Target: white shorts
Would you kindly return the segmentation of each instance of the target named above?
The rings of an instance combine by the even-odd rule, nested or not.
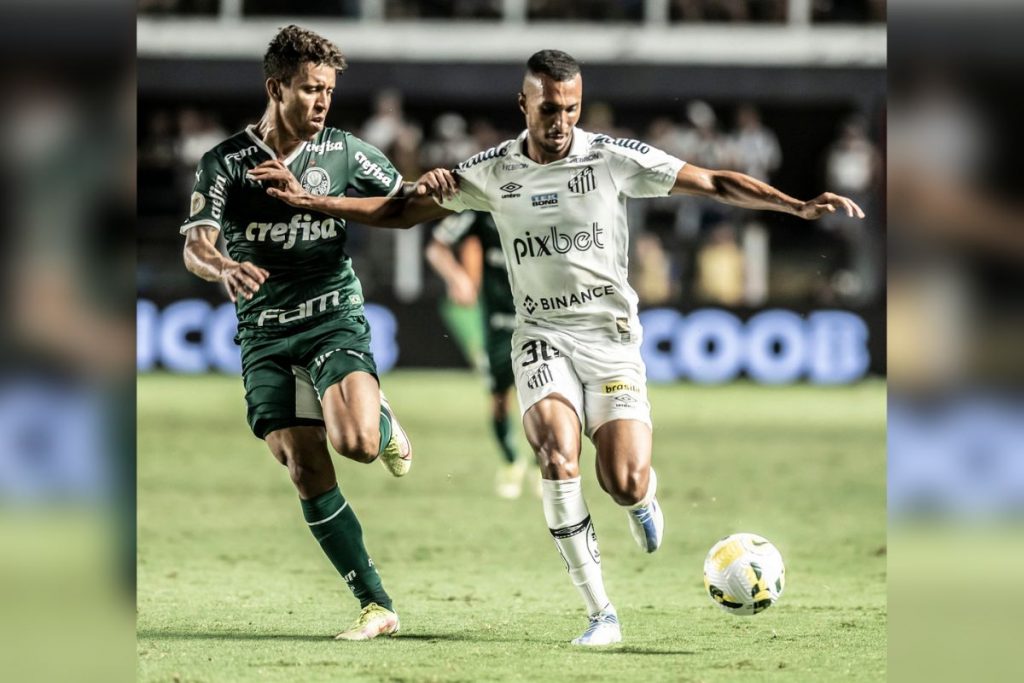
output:
[[[525,414],[534,404],[551,394],[559,394],[570,402],[579,418],[585,434],[592,440],[597,429],[608,421],[620,419],[638,420],[652,427],[646,384],[646,368],[641,358],[639,341],[627,344],[610,341],[583,342],[565,334],[526,325],[516,330],[512,342],[512,361],[521,414]]]

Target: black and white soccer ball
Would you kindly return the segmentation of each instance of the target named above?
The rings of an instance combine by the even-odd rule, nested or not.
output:
[[[785,568],[782,556],[776,547],[764,537],[750,533],[736,533],[722,539],[709,550],[704,563],[704,585],[711,599],[724,610],[735,615],[748,616],[762,612],[777,602],[785,587]]]

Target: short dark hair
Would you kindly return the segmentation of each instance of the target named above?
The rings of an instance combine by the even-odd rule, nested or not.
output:
[[[294,25],[288,25],[279,31],[269,45],[264,57],[263,64],[265,77],[276,79],[286,84],[296,75],[303,64],[309,62],[314,64],[331,66],[341,73],[347,68],[347,63],[339,48],[332,42],[313,32]]]
[[[530,57],[527,64],[528,72],[537,75],[544,74],[559,82],[571,80],[580,73],[580,65],[573,57],[566,53],[558,50],[541,50]]]

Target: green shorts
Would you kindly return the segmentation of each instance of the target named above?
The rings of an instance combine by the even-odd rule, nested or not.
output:
[[[241,340],[242,375],[246,393],[248,423],[254,434],[261,439],[274,430],[295,426],[324,424],[320,400],[328,388],[353,372],[363,371],[377,377],[377,369],[370,347],[370,329],[364,317],[330,319],[312,327],[293,332],[284,337],[271,339],[245,339]]]
[[[514,376],[511,358],[511,345],[512,329],[485,323],[485,345],[488,362],[488,370],[491,393],[503,393],[514,385]]]

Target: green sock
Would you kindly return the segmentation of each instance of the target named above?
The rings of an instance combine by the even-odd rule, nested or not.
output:
[[[516,453],[513,441],[512,435],[509,428],[509,422],[507,416],[500,418],[492,417],[492,425],[493,431],[501,449],[504,459],[510,464],[516,461]]]
[[[301,500],[303,514],[315,538],[363,607],[373,601],[391,611],[392,602],[382,585],[381,579],[364,546],[361,526],[354,512],[342,496],[340,489],[336,486],[327,492],[309,500]]]
[[[383,452],[391,438],[392,432],[392,426],[391,419],[382,406],[380,414],[379,422],[380,440],[378,452],[378,456]]]

